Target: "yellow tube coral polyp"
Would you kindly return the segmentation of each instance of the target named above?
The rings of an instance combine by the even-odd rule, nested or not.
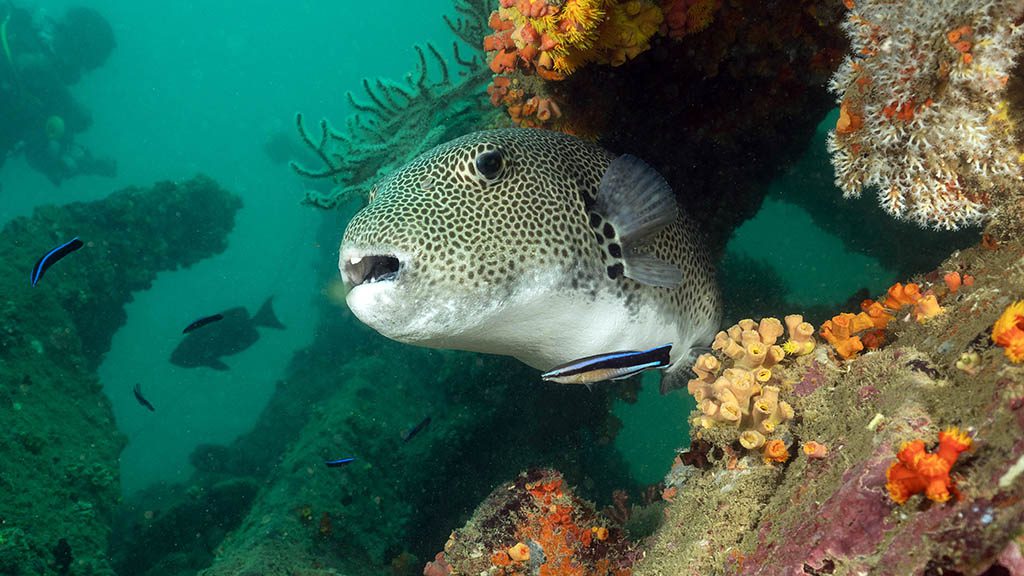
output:
[[[689,381],[687,388],[697,401],[699,413],[693,418],[696,424],[705,429],[717,426],[727,426],[737,428],[739,443],[750,451],[761,448],[779,427],[794,417],[793,407],[779,398],[781,388],[771,383],[777,380],[773,368],[786,357],[786,351],[777,343],[786,331],[777,318],[766,318],[758,322],[748,319],[743,320],[716,336],[712,349],[726,358],[725,363],[713,354],[702,354],[692,368],[697,377]],[[795,315],[786,318],[790,338],[786,345],[796,353],[805,354],[814,349],[814,327],[804,322],[802,317]]]
[[[790,338],[782,347],[786,354],[797,355],[805,355],[813,351],[815,344],[813,336],[815,331],[813,326],[809,323],[803,321],[802,315],[787,315],[784,319]]]

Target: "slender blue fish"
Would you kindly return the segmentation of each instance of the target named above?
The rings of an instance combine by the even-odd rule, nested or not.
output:
[[[219,321],[224,318],[223,314],[218,313],[198,319],[187,326],[181,333],[186,334],[192,331],[211,323]]]
[[[39,282],[46,271],[54,264],[69,254],[81,248],[84,244],[77,236],[71,240],[53,249],[37,261],[32,271],[30,280],[33,287]]]
[[[541,375],[544,380],[567,384],[590,384],[606,380],[617,380],[626,378],[649,369],[664,368],[670,364],[671,343],[651,349],[642,351],[620,351],[590,356],[560,365]]]
[[[153,412],[155,412],[155,408],[143,395],[141,391],[141,385],[138,383],[136,383],[133,389],[134,395],[138,403]]]
[[[432,418],[429,416],[423,419],[423,420],[413,427],[407,430],[403,431],[402,436],[403,442],[408,442],[431,423]]]
[[[325,462],[325,465],[330,468],[335,468],[344,466],[356,460],[355,456],[328,461]]]

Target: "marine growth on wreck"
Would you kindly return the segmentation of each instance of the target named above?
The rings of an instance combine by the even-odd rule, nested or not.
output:
[[[64,17],[18,3],[0,7],[0,105],[9,121],[0,126],[0,285],[0,575],[335,575],[446,576],[909,575],[1024,575],[1024,208],[1020,58],[1024,4],[1018,1],[843,0],[767,3],[750,0],[443,0],[352,7],[323,0],[272,8],[149,4],[71,8]],[[95,147],[117,157],[112,171]]]

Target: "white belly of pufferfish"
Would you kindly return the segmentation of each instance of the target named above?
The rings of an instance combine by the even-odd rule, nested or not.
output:
[[[609,294],[592,299],[579,293],[546,293],[542,291],[522,291],[489,314],[457,336],[452,336],[436,345],[480,352],[513,356],[531,367],[544,371],[579,358],[612,351],[646,349],[655,345],[673,344],[671,356],[673,363],[685,355],[692,343],[673,321],[669,321],[652,307],[643,307],[636,313],[631,313],[620,300]]]

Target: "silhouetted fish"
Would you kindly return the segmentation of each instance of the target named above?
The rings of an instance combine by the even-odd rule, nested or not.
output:
[[[33,269],[30,279],[33,288],[37,284],[48,269],[54,264],[69,254],[81,248],[84,244],[77,236],[71,240],[53,249],[38,260]]]
[[[141,385],[138,383],[136,383],[133,389],[133,393],[138,403],[153,412],[155,412],[155,408],[142,394],[141,389]]]
[[[256,314],[251,317],[244,307],[237,307],[221,312],[222,319],[204,330],[189,332],[171,354],[170,362],[178,366],[191,368],[205,366],[218,370],[229,370],[228,366],[221,361],[222,357],[236,354],[248,348],[259,339],[258,326],[282,329],[286,328],[276,317],[272,309],[272,297],[267,299]]]
[[[429,416],[423,419],[423,420],[413,427],[403,432],[402,436],[403,442],[408,442],[431,423],[432,418]]]
[[[182,333],[185,334],[211,323],[219,321],[224,318],[223,314],[218,313],[210,316],[203,317],[191,323],[184,329]]]
[[[589,384],[606,380],[620,380],[649,369],[667,367],[670,363],[669,355],[672,345],[668,344],[645,351],[621,351],[591,356],[563,364],[543,374],[542,379],[567,384]]]
[[[342,467],[356,460],[355,456],[343,458],[329,461],[325,461],[325,465],[330,468]]]

